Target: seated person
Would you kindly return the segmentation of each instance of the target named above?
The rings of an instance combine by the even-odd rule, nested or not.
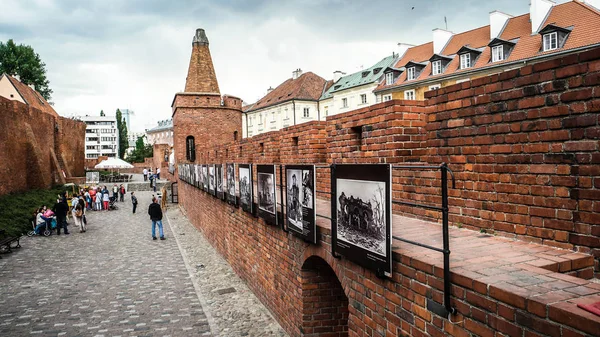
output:
[[[43,215],[43,208],[41,207],[37,210],[36,215],[36,222],[35,233],[39,235],[41,229],[48,225],[52,218],[48,218]]]

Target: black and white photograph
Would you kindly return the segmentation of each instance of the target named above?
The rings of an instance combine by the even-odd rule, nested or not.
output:
[[[313,193],[315,182],[315,167],[312,165],[287,165],[286,168],[286,221],[288,230],[307,241],[313,243],[317,242],[316,216]]]
[[[208,169],[207,165],[202,165],[202,186],[204,190],[208,192]]]
[[[253,186],[252,177],[252,165],[247,164],[243,165],[239,165],[239,183],[240,203],[243,210],[252,213],[253,201],[253,197],[252,184]]]
[[[266,222],[273,225],[277,225],[277,203],[275,169],[275,165],[257,165],[257,181],[258,213],[259,217],[264,218]]]
[[[295,227],[295,231],[302,231],[303,227],[302,218],[303,220],[303,207],[302,203],[303,197],[300,177],[302,177],[302,170],[296,169],[287,169],[287,178],[286,182],[287,190],[287,205],[286,214],[288,221],[288,227]]]
[[[223,175],[223,165],[219,164],[215,164],[215,173],[216,195],[219,199],[223,199],[224,193],[224,189],[223,182],[224,184]]]
[[[334,191],[336,216],[331,229],[335,239],[333,245],[335,250],[368,268],[375,268],[386,273],[391,273],[391,166],[383,164],[384,165],[336,165],[332,171],[332,191]]]
[[[200,187],[200,181],[201,173],[200,175],[201,170],[201,166],[199,165],[194,165],[195,167],[196,178],[195,179],[194,185],[198,188]]]
[[[236,190],[235,165],[233,164],[226,164],[227,182],[226,186],[227,196],[227,202],[233,205],[237,205],[236,194]]]
[[[208,168],[209,192],[213,195],[217,194],[216,193],[215,188],[215,165],[210,164]]]

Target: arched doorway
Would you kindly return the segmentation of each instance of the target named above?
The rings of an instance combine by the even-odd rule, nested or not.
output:
[[[303,314],[301,330],[304,336],[308,336],[315,337],[320,336],[343,337],[348,336],[348,299],[345,294],[341,284],[331,267],[321,258],[317,256],[312,256],[305,261],[301,271],[302,281],[302,296]]]

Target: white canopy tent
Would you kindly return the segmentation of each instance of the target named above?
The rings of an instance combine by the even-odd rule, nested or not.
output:
[[[101,162],[94,167],[97,169],[122,169],[133,168],[135,167],[131,164],[123,160],[116,158],[110,158]]]

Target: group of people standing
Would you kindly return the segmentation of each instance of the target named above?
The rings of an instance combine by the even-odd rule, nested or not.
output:
[[[90,188],[87,190],[85,190],[84,197],[87,203],[87,209],[97,211],[106,210],[110,210],[110,201],[119,201],[123,202],[126,191],[124,185],[122,184],[119,186],[115,184],[110,192],[106,185],[102,187],[100,186]]]
[[[153,189],[155,193],[156,191],[156,184],[158,179],[159,181],[160,177],[160,167],[156,167],[156,174],[153,173],[152,168],[148,169],[144,167],[143,172],[144,181],[150,181],[150,185]]]

